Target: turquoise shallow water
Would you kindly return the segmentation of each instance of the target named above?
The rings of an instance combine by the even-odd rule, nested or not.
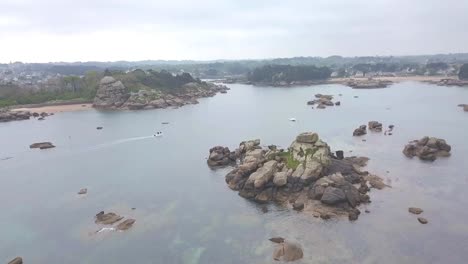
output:
[[[42,122],[33,120],[0,124],[0,158],[13,157],[0,162],[0,262],[4,263],[18,255],[30,263],[270,263],[273,246],[267,239],[272,236],[283,236],[300,242],[304,249],[304,259],[297,263],[464,263],[468,255],[467,195],[468,180],[467,145],[468,115],[456,105],[468,102],[468,88],[442,87],[406,81],[386,89],[355,90],[339,85],[288,88],[256,87],[245,85],[232,85],[228,94],[200,100],[200,104],[174,109],[139,111],[105,112],[93,111],[60,113]],[[214,145],[224,145],[234,149],[242,140],[260,138],[263,145],[276,144],[286,148],[298,133],[315,130],[334,150],[343,149],[347,155],[364,155],[370,157],[369,170],[380,174],[394,188],[371,192],[372,203],[366,206],[372,213],[362,214],[357,222],[340,219],[325,221],[275,205],[260,206],[243,199],[227,188],[223,177],[229,169],[211,170],[206,165],[207,150]],[[426,135],[444,138],[453,147],[452,157],[428,163],[406,159],[400,152],[406,142]],[[94,215],[101,210],[112,211],[137,220],[133,228],[123,233],[92,234],[99,228],[94,224]],[[395,125],[393,137],[368,133],[366,142],[351,136],[353,129],[372,120]],[[343,105],[322,110],[311,109],[306,103],[316,93],[333,94]],[[406,211],[409,206],[421,207],[430,224],[422,225]],[[58,148],[42,151],[29,149],[29,143],[51,140]],[[84,187],[88,188],[88,195],[80,198],[75,192]],[[157,131],[163,131],[165,136],[158,138],[151,137]],[[287,120],[293,116],[299,121],[292,123]],[[167,120],[170,125],[160,125]]]

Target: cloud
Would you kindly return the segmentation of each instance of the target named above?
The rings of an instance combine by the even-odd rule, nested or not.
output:
[[[421,54],[432,53],[466,52],[468,17],[464,14],[468,8],[468,2],[453,0],[442,1],[432,0],[372,0],[331,0],[259,1],[235,0],[222,1],[208,0],[191,1],[187,0],[157,1],[103,0],[1,0],[0,5],[0,39],[2,46],[0,53],[0,61],[20,60],[27,61],[58,61],[168,59],[228,59],[303,56],[327,56],[336,54],[348,56],[359,55]]]

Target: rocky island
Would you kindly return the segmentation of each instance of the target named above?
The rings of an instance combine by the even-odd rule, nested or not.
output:
[[[287,150],[279,149],[273,145],[264,150],[260,145],[260,140],[253,140],[241,142],[238,149],[231,152],[222,147],[211,148],[208,164],[213,163],[213,159],[227,161],[223,164],[231,164],[234,158],[240,162],[225,177],[226,182],[231,189],[239,192],[240,196],[260,203],[275,202],[284,203],[289,201],[295,210],[306,210],[311,212],[314,216],[326,219],[346,214],[350,220],[356,220],[360,212],[357,208],[359,204],[371,202],[368,193],[371,187],[381,189],[386,186],[379,177],[362,170],[369,159],[362,157],[342,157],[342,153],[336,156],[332,154],[328,145],[320,139],[316,133],[308,132],[298,135]],[[222,155],[218,154],[221,149],[225,150]]]
[[[176,107],[182,106],[188,104],[198,104],[198,98],[215,96],[218,92],[224,93],[230,89],[225,86],[201,81],[193,78],[190,74],[186,73],[174,76],[166,72],[161,72],[136,70],[130,73],[114,76],[105,76],[101,80],[92,106],[99,109],[128,109],[133,110],[159,108]]]

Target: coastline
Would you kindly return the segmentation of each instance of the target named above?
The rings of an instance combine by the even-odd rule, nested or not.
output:
[[[37,104],[11,106],[10,109],[15,112],[21,111],[40,112],[54,113],[78,111],[83,111],[93,109],[92,101],[80,100],[71,100],[69,101],[56,101]],[[422,76],[419,75],[415,76],[391,76],[383,77],[385,76],[372,77],[371,80],[381,82],[388,82],[388,84],[408,81],[423,82],[437,84],[444,80],[459,80],[454,76]],[[327,80],[303,82],[299,82],[291,84],[280,85],[261,83],[253,83],[245,82],[246,84],[250,84],[258,86],[291,86],[308,85],[333,84],[340,84],[347,85],[352,81],[365,83],[369,81],[369,77],[348,77],[344,78],[331,78]],[[366,88],[375,88],[371,86]],[[229,82],[233,84],[237,82]],[[365,87],[360,89],[366,89]]]

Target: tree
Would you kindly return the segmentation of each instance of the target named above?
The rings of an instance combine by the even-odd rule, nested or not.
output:
[[[458,75],[459,79],[468,80],[468,63],[464,64],[461,67]]]

